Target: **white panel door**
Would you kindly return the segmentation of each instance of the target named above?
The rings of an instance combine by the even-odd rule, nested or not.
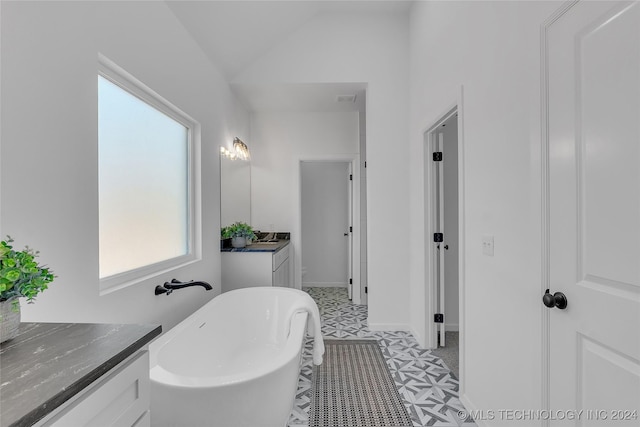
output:
[[[348,290],[348,297],[351,301],[353,297],[353,166],[351,162],[346,165],[348,169],[346,178],[347,186],[347,208],[348,206],[347,221],[348,228],[347,235],[348,242],[347,257],[348,281],[349,281]]]
[[[445,256],[444,241],[438,244],[438,274],[439,278],[438,282],[439,290],[439,312],[443,314],[442,323],[439,323],[439,346],[444,348],[446,344],[445,335],[445,326],[444,317],[446,317],[445,306]],[[438,216],[438,229],[440,233],[444,233],[444,161],[436,162],[438,188],[437,192]],[[441,152],[444,158],[444,133],[438,133],[437,151]]]
[[[551,417],[550,425],[640,426],[640,272],[640,3],[602,2],[582,1],[570,7],[546,28],[549,159],[549,293],[563,292],[568,302],[565,309],[549,308],[549,373],[550,409],[562,415],[569,410],[579,411],[568,417]]]
[[[441,315],[440,322],[435,323],[438,336],[438,347],[444,347],[446,343],[445,338],[445,324],[444,319],[446,318],[445,307],[445,243],[435,238],[436,234],[444,235],[444,171],[442,158],[444,157],[444,134],[441,132],[435,132],[431,134],[431,148],[433,155],[434,165],[432,175],[432,193],[433,197],[432,226],[433,232],[430,237],[434,246],[433,256],[434,276],[434,280],[436,284],[436,313]],[[436,160],[436,153],[440,153],[440,160]]]
[[[348,288],[350,269],[349,261],[350,237],[348,220],[350,204],[348,189],[348,162],[309,161],[301,163],[301,254],[302,266],[306,271],[303,281],[303,286],[334,286]]]

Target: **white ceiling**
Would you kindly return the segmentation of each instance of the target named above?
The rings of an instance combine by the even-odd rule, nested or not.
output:
[[[219,66],[226,78],[230,80],[267,50],[320,12],[377,12],[408,11],[411,2],[404,0],[293,0],[283,1],[263,0],[251,1],[237,0],[233,1],[215,0],[166,0],[168,6],[212,61]]]
[[[365,100],[366,84],[362,83],[310,83],[308,84],[289,84],[263,85],[231,84],[232,89],[244,105],[249,111],[260,112],[272,111],[283,112],[330,112],[365,111]],[[337,97],[344,95],[355,95],[355,102],[338,102]]]
[[[404,0],[292,0],[284,1],[262,0],[253,1],[237,0],[233,1],[209,0],[166,0],[168,6],[207,55],[219,68],[227,80],[231,80],[265,52],[319,13],[326,12],[338,13],[379,12],[407,12],[412,2]],[[260,86],[232,85],[233,89],[249,111],[354,111],[363,109],[366,85],[361,83],[311,84]],[[335,101],[337,95],[354,95],[358,95],[355,104],[339,103]]]

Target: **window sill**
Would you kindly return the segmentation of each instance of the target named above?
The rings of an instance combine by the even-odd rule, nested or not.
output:
[[[103,296],[150,280],[155,279],[168,273],[188,266],[201,261],[201,258],[191,257],[180,257],[180,258],[169,260],[140,269],[104,278],[100,280],[100,287],[99,296]]]

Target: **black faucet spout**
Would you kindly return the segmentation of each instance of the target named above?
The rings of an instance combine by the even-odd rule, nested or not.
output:
[[[201,286],[205,288],[205,290],[212,290],[212,286],[208,283],[203,281],[194,281],[182,282],[176,279],[172,279],[171,282],[165,282],[163,286],[158,285],[155,289],[155,295],[159,295],[163,294],[170,295],[174,290],[194,286]]]
[[[203,281],[194,281],[182,282],[173,278],[171,282],[165,282],[164,287],[172,290],[179,289],[187,287],[196,286],[201,286],[205,288],[205,290],[212,290],[212,286],[208,283]]]

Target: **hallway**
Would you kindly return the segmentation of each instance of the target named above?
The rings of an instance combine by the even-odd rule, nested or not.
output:
[[[373,338],[377,339],[400,394],[415,426],[475,426],[472,421],[465,422],[459,415],[466,410],[458,398],[459,383],[440,358],[434,356],[430,350],[421,349],[410,332],[370,332],[367,323],[367,307],[363,305],[355,305],[348,300],[346,288],[308,288],[304,290],[311,295],[318,305],[322,321],[322,332],[324,337],[337,338]],[[310,403],[309,391],[311,383],[312,367],[311,355],[312,341],[308,338],[305,349],[296,398],[289,423],[289,427],[298,427],[307,426],[308,414]]]

